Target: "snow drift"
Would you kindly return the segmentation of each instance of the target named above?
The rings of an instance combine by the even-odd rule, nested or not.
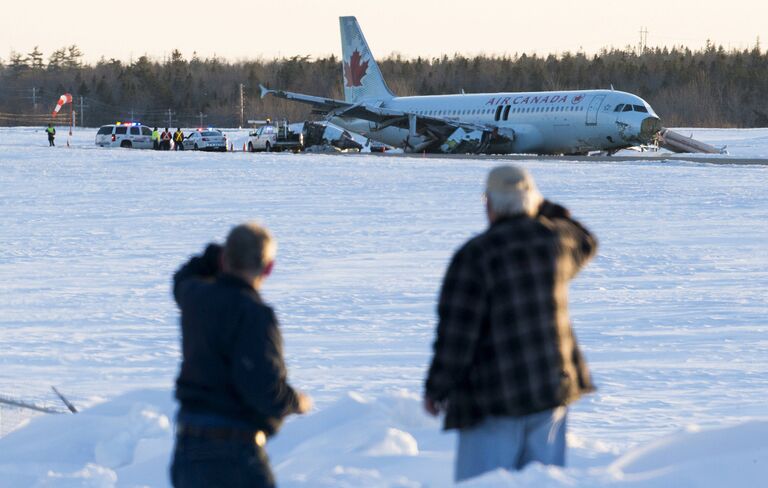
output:
[[[209,154],[97,149],[93,144],[94,130],[76,131],[71,147],[48,148],[43,129],[0,129],[0,394],[53,406],[51,384],[64,393],[83,413],[40,416],[0,440],[0,487],[167,487],[167,471],[173,438],[172,386],[179,362],[178,314],[170,297],[170,278],[177,265],[244,219],[257,218],[269,227],[279,242],[277,265],[262,294],[276,308],[284,334],[290,381],[316,398],[317,410],[309,416],[291,419],[268,447],[281,487],[435,487],[451,485],[454,435],[441,433],[439,422],[422,414],[419,399],[434,333],[435,301],[443,272],[453,250],[485,226],[481,197],[485,174],[498,162],[490,158],[460,160],[244,153]],[[638,160],[619,164],[607,162],[519,161],[532,172],[544,196],[567,205],[601,240],[599,255],[571,286],[572,318],[599,390],[573,406],[569,419],[568,469],[532,465],[522,473],[490,473],[466,486],[643,487],[758,487],[768,478],[765,449],[768,379],[767,305],[768,167]],[[768,130],[714,130],[696,131],[694,136],[717,146],[727,144],[732,157],[768,155]]]

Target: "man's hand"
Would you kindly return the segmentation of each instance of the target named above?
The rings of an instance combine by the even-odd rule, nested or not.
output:
[[[441,409],[441,404],[427,396],[425,396],[423,401],[423,405],[426,412],[430,415],[434,417],[440,413]]]
[[[562,206],[545,199],[542,203],[539,208],[538,215],[549,218],[570,218],[570,214],[569,210]]]
[[[314,406],[313,401],[310,396],[306,395],[307,394],[301,392],[297,392],[297,404],[298,402],[297,413],[300,414],[304,414],[312,410],[313,406]]]

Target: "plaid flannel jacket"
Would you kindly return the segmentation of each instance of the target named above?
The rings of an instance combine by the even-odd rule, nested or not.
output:
[[[485,232],[472,239],[456,252],[445,276],[438,306],[439,320],[433,358],[426,383],[426,395],[433,400],[448,403],[444,429],[472,427],[487,416],[520,416],[568,404],[594,389],[587,366],[572,331],[567,307],[568,283],[596,252],[597,240],[561,207],[562,214],[548,217],[516,216],[497,221]]]

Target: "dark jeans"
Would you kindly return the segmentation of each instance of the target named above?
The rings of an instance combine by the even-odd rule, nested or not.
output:
[[[176,438],[176,447],[171,468],[171,478],[174,488],[275,488],[275,482],[269,464],[269,460],[265,451],[254,443],[237,440],[215,440],[181,436]]]
[[[48,138],[49,146],[55,146],[54,141],[54,137],[49,136]]]
[[[177,150],[184,150],[184,147],[183,142],[182,142],[178,141],[180,142],[175,142],[174,149]]]

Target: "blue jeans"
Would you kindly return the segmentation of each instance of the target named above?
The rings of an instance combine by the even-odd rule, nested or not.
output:
[[[486,472],[501,468],[512,471],[521,470],[528,462],[536,461],[545,464],[565,466],[565,442],[567,407],[559,407],[554,409],[519,417],[491,417],[484,419],[479,425],[459,430],[455,477],[457,482],[481,475]]]
[[[254,443],[237,440],[215,440],[192,437],[177,437],[174,457],[171,467],[171,478],[173,486],[179,488],[274,488],[275,482],[269,464],[269,460],[264,449]]]

